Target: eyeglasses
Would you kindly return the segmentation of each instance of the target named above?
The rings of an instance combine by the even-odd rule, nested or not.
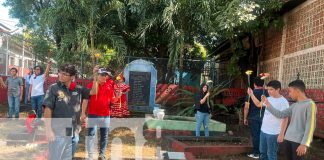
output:
[[[69,74],[64,72],[59,72],[59,74],[60,74],[67,77],[72,75]]]

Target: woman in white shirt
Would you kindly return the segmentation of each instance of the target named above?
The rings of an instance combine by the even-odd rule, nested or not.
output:
[[[42,116],[42,105],[44,97],[44,83],[49,74],[48,75],[52,62],[50,61],[49,60],[44,74],[42,74],[43,72],[43,70],[41,66],[35,66],[34,69],[34,73],[31,77],[30,80],[30,84],[28,98],[31,102],[33,110],[37,113],[37,118],[41,118]]]

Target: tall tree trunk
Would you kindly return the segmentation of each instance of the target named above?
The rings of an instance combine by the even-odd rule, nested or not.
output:
[[[96,65],[96,59],[94,51],[94,36],[92,31],[90,31],[90,39],[91,47],[90,45],[91,49],[91,54],[93,67],[94,66]]]
[[[179,64],[179,88],[182,89],[183,87],[183,68],[184,64],[183,66],[184,60],[184,46],[180,48],[180,52],[179,55],[180,53]]]
[[[161,73],[162,71],[161,76],[162,74],[160,81],[161,83],[165,83],[167,82],[166,78],[165,74],[166,75],[168,70],[166,66],[165,68],[165,59],[162,59],[159,64],[160,65],[158,65],[160,69],[161,67]],[[162,44],[158,46],[158,58],[164,58],[167,53],[167,45]]]
[[[94,45],[94,28],[95,30],[94,23],[94,9],[93,7],[95,6],[91,6],[90,10],[91,8],[89,23],[89,28],[90,44],[90,50],[92,58],[92,63],[94,67],[96,64],[95,50]]]
[[[173,74],[174,67],[172,65],[168,65],[167,68],[167,75],[165,80],[167,84],[170,83],[171,79],[172,77],[173,79],[173,76],[174,72]]]

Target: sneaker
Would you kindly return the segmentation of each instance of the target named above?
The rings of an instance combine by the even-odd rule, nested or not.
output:
[[[258,159],[259,159],[259,155],[257,154],[252,154],[254,153],[246,155],[251,158]]]
[[[104,155],[99,155],[98,160],[106,160],[106,159]]]

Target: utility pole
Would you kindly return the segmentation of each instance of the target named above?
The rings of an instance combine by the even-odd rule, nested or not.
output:
[[[24,37],[23,38],[23,43],[22,50],[23,48],[22,53],[23,51],[22,56],[22,67],[21,65],[22,69],[22,73],[21,71],[22,74],[22,77],[24,77],[24,73],[25,63],[25,46],[24,48],[25,44]]]
[[[7,45],[5,59],[5,74],[7,77],[8,73],[9,59],[9,36],[7,33],[6,37]]]

